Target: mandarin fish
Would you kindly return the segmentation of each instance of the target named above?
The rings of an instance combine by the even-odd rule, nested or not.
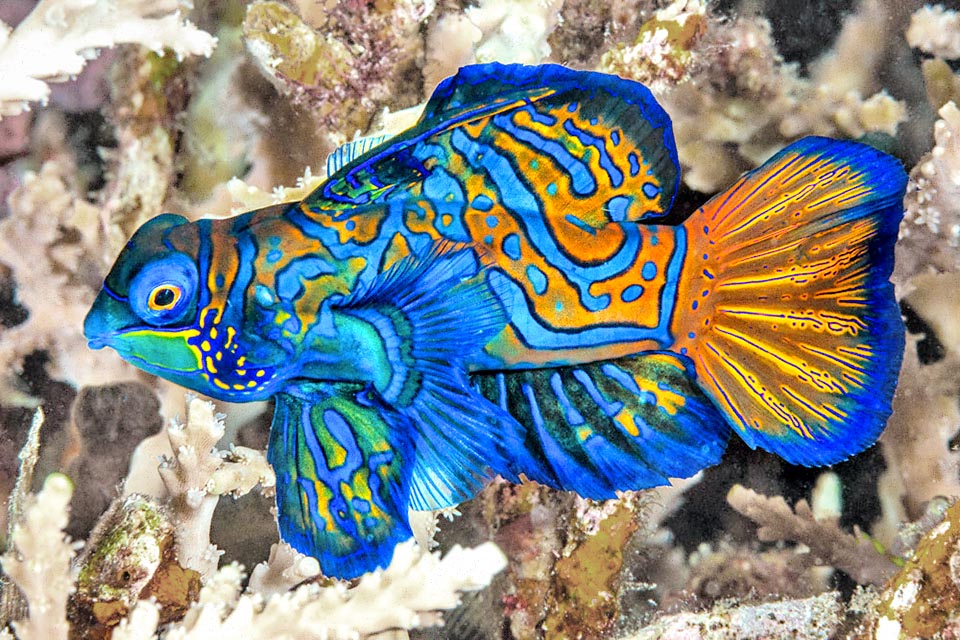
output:
[[[108,347],[146,371],[226,402],[275,400],[267,457],[276,470],[279,531],[285,542],[319,560],[325,575],[349,579],[389,563],[396,543],[411,537],[407,511],[445,508],[469,499],[496,473],[513,482],[527,479],[596,499],[613,498],[616,491],[659,486],[719,462],[731,433],[796,465],[825,465],[845,459],[875,442],[889,415],[904,344],[904,328],[889,280],[907,176],[897,160],[864,144],[810,136],[790,145],[678,224],[667,224],[681,176],[670,119],[643,85],[613,76],[559,67],[488,64],[466,67],[439,85],[415,126],[396,137],[350,146],[332,157],[332,175],[304,199],[212,221],[163,214],[142,226],[123,249],[84,323],[91,347]]]

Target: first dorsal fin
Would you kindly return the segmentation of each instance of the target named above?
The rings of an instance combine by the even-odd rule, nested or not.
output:
[[[462,208],[475,203],[484,212],[502,208],[522,216],[542,216],[589,230],[610,222],[652,222],[669,214],[679,182],[679,164],[669,117],[644,85],[614,76],[570,69],[555,65],[527,66],[491,63],[466,67],[437,87],[417,125],[347,163],[305,199],[303,209],[319,216],[385,200],[432,198],[430,177],[447,189],[439,197]]]

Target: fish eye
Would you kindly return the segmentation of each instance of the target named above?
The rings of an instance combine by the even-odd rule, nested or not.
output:
[[[164,326],[175,324],[186,320],[195,309],[195,296],[198,280],[197,269],[192,259],[182,253],[169,253],[147,263],[136,274],[131,281],[128,294],[129,305],[139,317],[151,325]]]
[[[170,284],[163,284],[154,288],[150,294],[148,304],[151,309],[157,311],[167,310],[173,308],[182,296],[182,290],[178,286]]]

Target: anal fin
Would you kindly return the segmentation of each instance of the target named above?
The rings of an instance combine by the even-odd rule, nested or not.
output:
[[[408,420],[384,407],[372,392],[356,384],[304,383],[277,395],[267,458],[278,474],[276,496],[281,537],[298,551],[317,558],[325,575],[348,579],[389,564],[395,545],[412,536],[407,519],[409,486],[413,457]]]
[[[731,430],[714,406],[693,380],[691,364],[685,357],[665,352],[654,352],[623,359],[569,367],[477,374],[472,380],[483,395],[513,415],[526,429],[524,448],[515,454],[513,471],[553,487],[574,491],[586,497],[601,499],[614,497],[617,490],[639,489],[666,484],[669,477],[687,477],[720,460]]]

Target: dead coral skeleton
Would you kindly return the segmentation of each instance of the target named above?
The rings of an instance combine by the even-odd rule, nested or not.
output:
[[[179,58],[189,55],[210,55],[217,40],[181,18],[179,0],[42,0],[14,31],[0,21],[0,95],[0,117],[18,114],[29,107],[30,102],[45,102],[50,94],[49,82],[59,81],[77,75],[98,49],[107,48],[123,43],[139,43],[159,52],[166,48],[172,49]]]
[[[242,637],[254,640],[275,638],[280,631],[286,636],[307,639],[359,639],[392,629],[409,629],[443,624],[441,612],[459,605],[461,592],[478,590],[488,585],[491,579],[506,566],[506,559],[493,543],[485,543],[473,549],[453,548],[442,559],[439,554],[422,551],[412,540],[398,545],[390,566],[383,570],[364,575],[356,585],[349,589],[341,582],[328,587],[308,584],[291,591],[265,597],[258,593],[241,593],[242,571],[234,564],[220,569],[201,591],[199,603],[182,621],[167,628],[163,637],[169,640],[198,640],[214,637]],[[157,618],[154,604],[142,600],[127,620],[121,624],[115,637],[130,640],[145,640],[155,637]]]

